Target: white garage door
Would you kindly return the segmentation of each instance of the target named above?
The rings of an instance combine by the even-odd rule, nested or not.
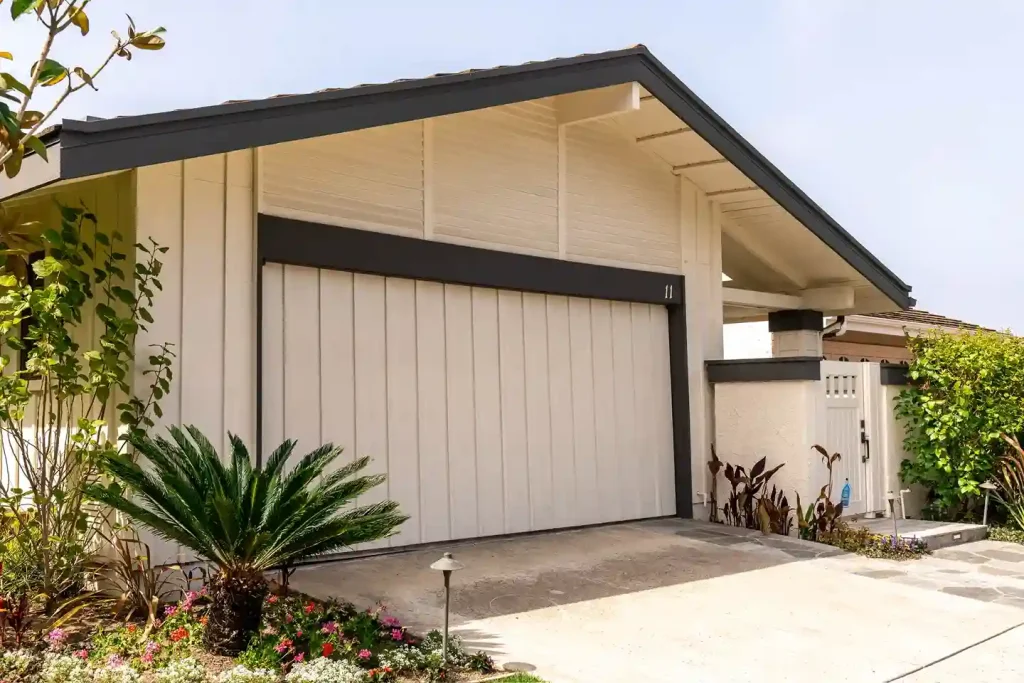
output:
[[[296,438],[303,453],[326,441],[345,446],[348,455],[371,455],[371,471],[387,473],[389,479],[366,499],[391,497],[412,517],[387,544],[397,546],[675,514],[667,313],[662,306],[552,296],[270,264],[264,266],[263,331],[263,451],[267,453],[285,438]]]

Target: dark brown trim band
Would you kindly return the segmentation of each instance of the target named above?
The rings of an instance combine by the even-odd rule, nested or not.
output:
[[[790,358],[778,358],[706,361],[706,366],[708,381],[712,383],[786,381],[788,380],[821,380],[821,359],[814,357],[792,357]]]
[[[880,381],[882,385],[891,386],[902,386],[910,384],[908,373],[910,368],[906,365],[891,363],[880,363]]]
[[[597,299],[663,305],[667,307],[676,512],[678,517],[692,518],[691,442],[684,278],[680,276],[558,260],[405,237],[259,214],[257,222],[258,295],[257,350],[257,399],[258,405],[257,460],[262,463],[263,381],[262,268],[267,262],[447,283]]]
[[[821,311],[806,309],[795,309],[791,310],[772,311],[768,315],[768,324],[769,332],[801,331],[806,330],[819,332],[823,330],[823,315]]]
[[[572,262],[321,224],[261,214],[258,218],[258,252],[260,261],[458,284],[590,298],[654,304],[673,305],[683,302],[681,278],[675,275]]]

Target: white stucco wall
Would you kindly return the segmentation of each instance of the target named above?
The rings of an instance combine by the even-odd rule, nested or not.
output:
[[[819,414],[821,387],[818,381],[778,381],[774,382],[742,382],[716,384],[715,391],[716,426],[715,432],[718,457],[724,462],[743,466],[747,470],[762,457],[767,457],[766,468],[773,468],[782,462],[786,465],[772,478],[771,483],[785,490],[791,506],[795,508],[797,491],[804,503],[815,498],[822,484],[818,456],[810,451],[813,445],[821,441]],[[718,484],[719,508],[728,495],[729,484],[720,473]],[[707,453],[703,465],[706,472]]]

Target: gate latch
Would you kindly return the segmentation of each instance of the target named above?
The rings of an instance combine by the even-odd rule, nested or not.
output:
[[[866,463],[870,457],[870,440],[867,434],[865,420],[861,419],[860,422],[860,438],[861,442],[864,446],[864,452],[862,455],[862,462]]]

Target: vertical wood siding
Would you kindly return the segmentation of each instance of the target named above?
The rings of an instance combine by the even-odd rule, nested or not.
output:
[[[136,355],[141,361],[151,354],[150,344],[171,343],[176,354],[171,392],[162,400],[164,415],[158,427],[195,423],[225,455],[228,447],[227,432],[237,433],[250,448],[255,448],[255,284],[252,176],[252,154],[244,151],[136,169],[135,181],[137,237],[144,244],[150,237],[169,250],[163,256],[162,289],[155,298],[152,325],[136,339]],[[165,543],[154,548],[155,561],[172,560],[175,550]],[[144,383],[145,362],[139,362],[135,370],[135,385]]]
[[[328,440],[346,447],[349,457],[371,455],[371,471],[388,473],[388,481],[363,500],[395,499],[411,518],[387,544],[392,546],[553,528],[675,513],[672,479],[672,429],[669,412],[667,313],[663,307],[519,293],[269,264],[264,267],[264,427],[269,440],[282,433],[298,438],[302,454]]]

